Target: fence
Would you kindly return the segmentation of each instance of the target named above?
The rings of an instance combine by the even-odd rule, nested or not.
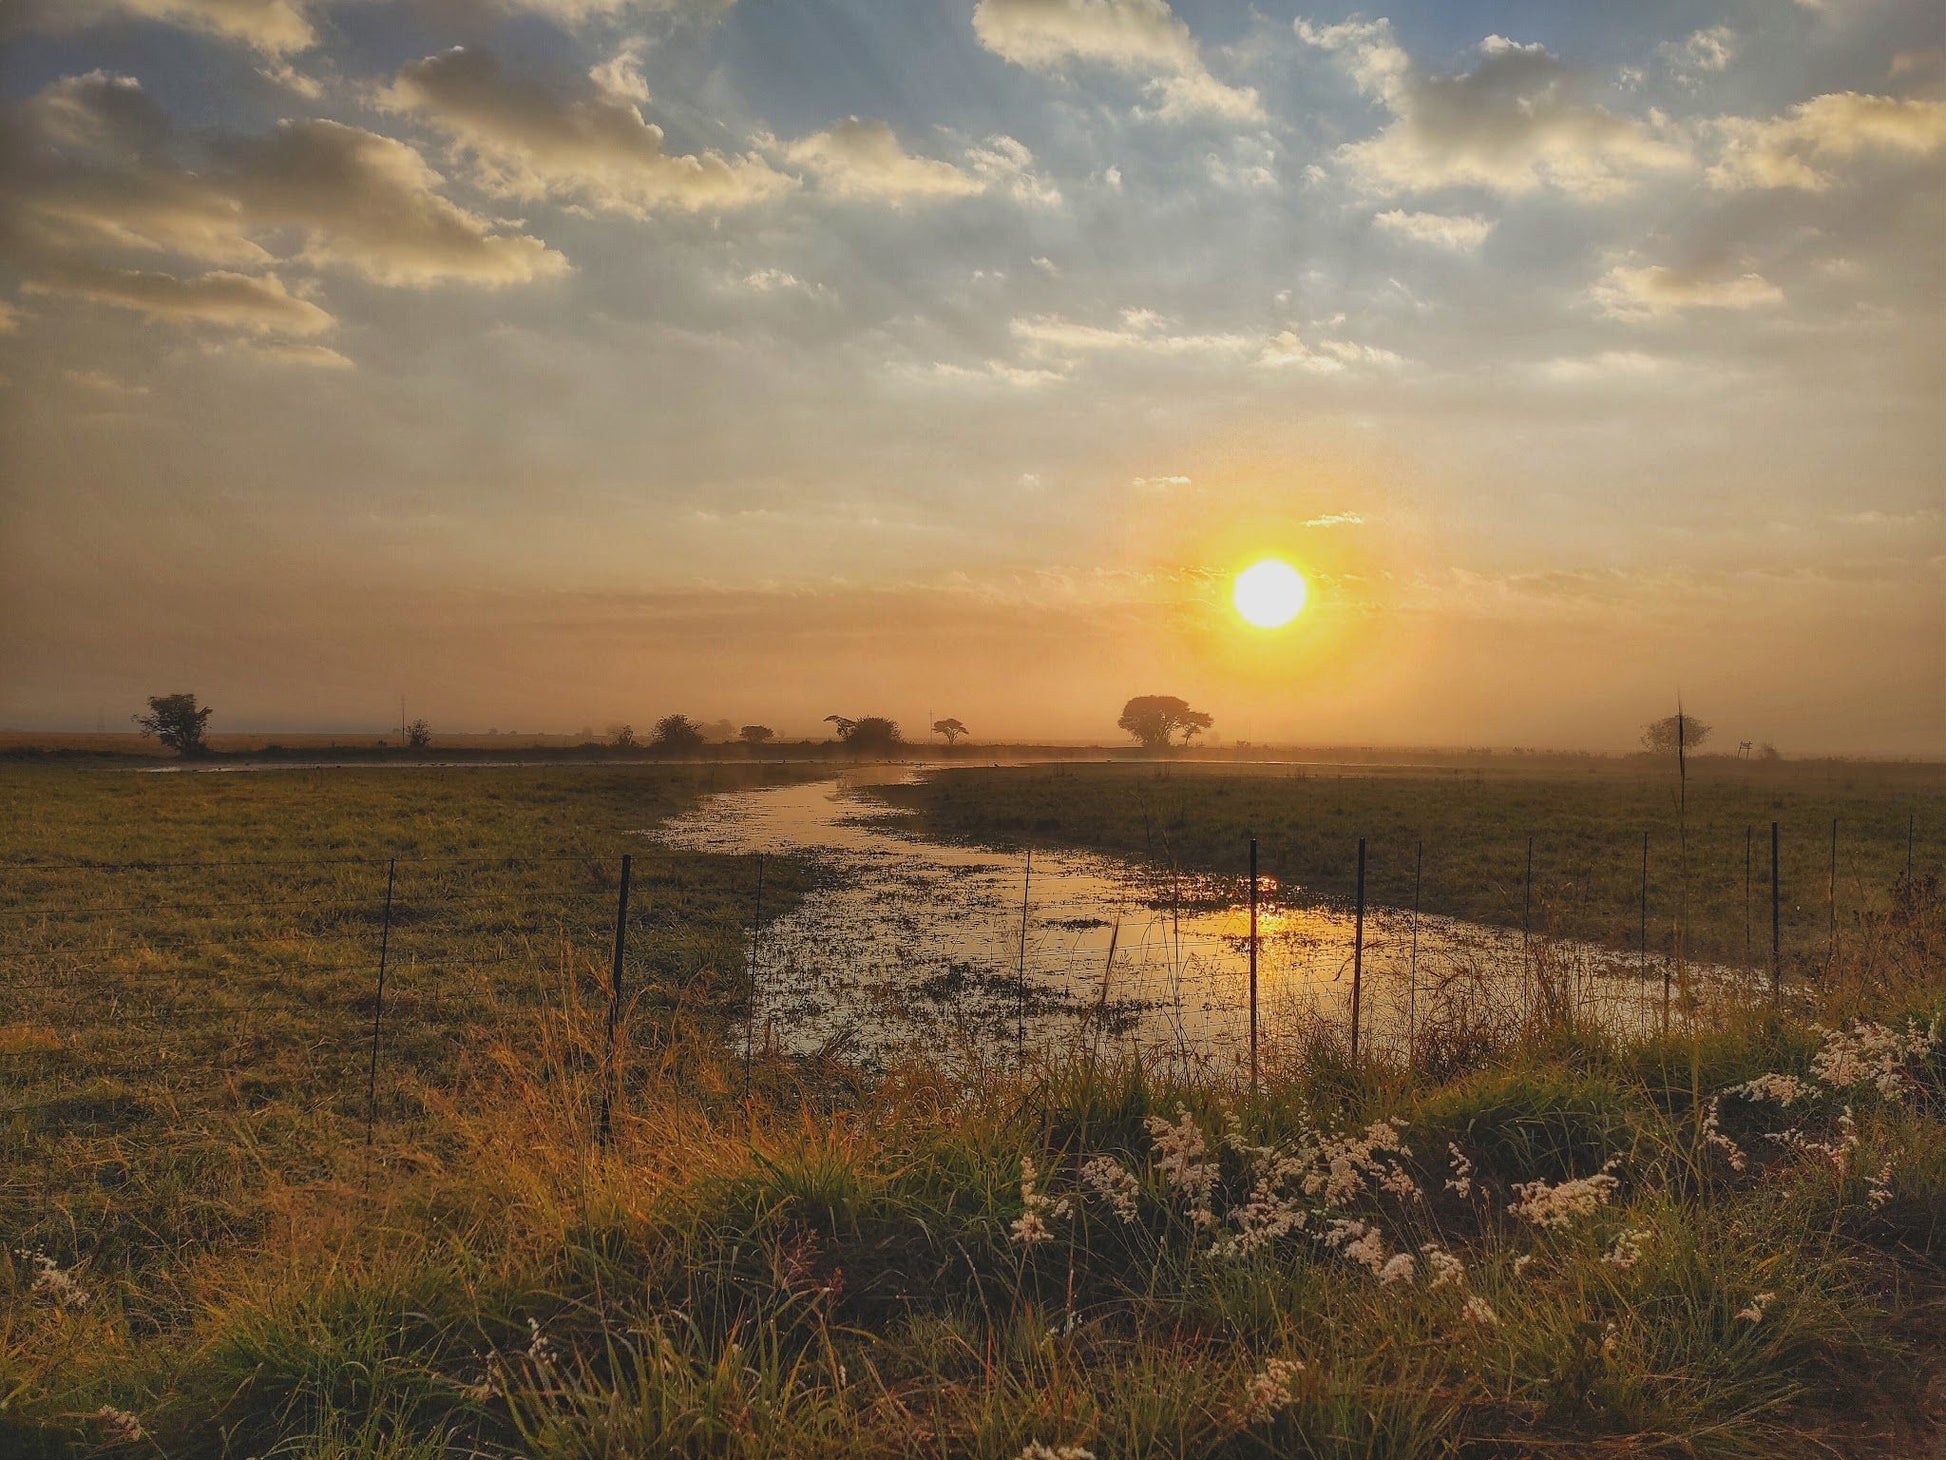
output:
[[[968,854],[931,868],[896,861],[835,867],[801,900],[774,892],[767,921],[762,854],[703,856],[641,846],[635,855],[334,857],[324,859],[0,864],[0,1081],[46,1125],[112,1121],[115,1102],[152,1085],[246,1104],[295,1092],[364,1134],[423,1114],[415,1092],[458,1078],[468,1059],[563,1002],[595,1013],[601,1026],[595,1140],[608,1141],[629,1053],[629,1014],[702,1007],[743,1043],[743,1068],[786,1050],[891,1052],[901,1044],[987,1055],[1087,1033],[1162,1057],[1256,1071],[1271,1046],[1328,1029],[1358,1054],[1375,1046],[1433,1066],[1492,1024],[1541,1010],[1636,1030],[1694,1014],[1694,997],[1744,997],[1817,972],[1807,934],[1822,930],[1827,961],[1883,889],[1840,879],[1842,840],[1834,827],[1820,898],[1794,900],[1780,878],[1785,841],[1775,824],[1744,837],[1745,925],[1767,912],[1768,943],[1738,967],[1688,964],[1650,933],[1671,912],[1651,882],[1659,851],[1644,837],[1633,909],[1638,946],[1602,948],[1555,936],[1562,884],[1537,879],[1535,838],[1502,853],[1519,872],[1518,915],[1490,928],[1422,910],[1428,848],[1347,846],[1345,887],[1292,892],[1259,871],[1256,839],[1239,846],[1238,878],[1190,877],[1163,867],[1120,868],[1072,853]],[[1413,890],[1376,907],[1370,886],[1380,851],[1394,886]]]

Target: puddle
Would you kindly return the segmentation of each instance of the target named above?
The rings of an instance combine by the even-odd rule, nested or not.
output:
[[[1092,854],[1047,850],[1024,855],[926,840],[863,788],[915,774],[885,768],[787,786],[717,793],[653,834],[672,846],[719,853],[793,852],[820,866],[820,884],[791,914],[766,924],[758,949],[758,1040],[803,1053],[826,1048],[881,1058],[912,1050],[982,1059],[1086,1038],[1208,1068],[1248,1059],[1249,922],[1246,879],[1183,876]],[[1362,954],[1360,1035],[1366,1047],[1466,1036],[1459,1022],[1513,1018],[1538,997],[1568,1001],[1579,1015],[1619,1029],[1643,1029],[1661,1017],[1661,970],[1644,979],[1634,956],[1443,918],[1367,910]],[[1265,877],[1260,880],[1258,973],[1260,1042],[1268,1049],[1317,1029],[1348,1030],[1353,986],[1354,916]]]

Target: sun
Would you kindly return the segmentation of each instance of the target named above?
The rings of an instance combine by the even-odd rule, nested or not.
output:
[[[1298,616],[1305,607],[1308,591],[1304,577],[1288,563],[1276,558],[1265,558],[1242,570],[1233,582],[1233,604],[1240,617],[1255,627],[1273,629],[1285,626]]]

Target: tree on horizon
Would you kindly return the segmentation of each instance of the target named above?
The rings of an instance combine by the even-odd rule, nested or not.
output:
[[[1181,732],[1185,746],[1195,734],[1208,730],[1213,724],[1212,715],[1192,709],[1182,698],[1172,696],[1148,695],[1133,697],[1126,703],[1118,720],[1118,727],[1135,738],[1145,749],[1156,750],[1167,748],[1174,733]]]
[[[186,758],[208,754],[205,736],[207,723],[213,712],[209,706],[199,706],[195,694],[185,692],[147,698],[150,713],[131,717],[144,737],[151,737]]]
[[[945,738],[949,748],[956,744],[957,739],[970,734],[968,728],[958,718],[947,718],[934,722],[931,730]]]

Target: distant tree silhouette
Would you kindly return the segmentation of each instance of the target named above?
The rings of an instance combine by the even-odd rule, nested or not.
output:
[[[636,733],[631,724],[621,723],[609,727],[608,734],[611,742],[617,749],[634,749],[638,744]]]
[[[738,736],[746,745],[760,746],[774,738],[774,732],[770,727],[759,724],[747,724],[739,728]]]
[[[1194,735],[1210,728],[1214,721],[1209,714],[1194,710],[1182,699],[1172,696],[1138,696],[1127,701],[1117,723],[1119,728],[1132,736],[1147,749],[1156,750],[1167,747],[1173,734],[1181,731],[1185,745]]]
[[[148,697],[149,714],[131,717],[144,736],[156,738],[160,743],[186,758],[208,754],[204,733],[213,709],[198,705],[196,697],[190,692]]]
[[[967,727],[958,718],[948,718],[934,722],[932,730],[945,738],[949,748],[955,744],[957,739],[970,733]]]
[[[1650,752],[1663,755],[1675,754],[1679,747],[1686,753],[1695,750],[1711,735],[1713,727],[1689,715],[1678,713],[1653,722],[1645,727],[1640,742]]]
[[[886,753],[898,747],[902,742],[900,728],[895,721],[883,716],[865,716],[856,721],[845,738],[848,746],[859,753]]]
[[[432,728],[425,719],[421,718],[413,721],[405,727],[408,747],[416,749],[423,749],[430,746],[432,739]]]
[[[738,735],[738,727],[726,718],[714,721],[701,723],[696,726],[705,741],[713,743],[726,743],[736,739]]]
[[[835,734],[840,741],[849,741],[857,726],[858,722],[852,719],[834,714],[825,717],[825,722],[833,724],[835,728]]]
[[[685,714],[671,714],[657,721],[653,730],[651,749],[663,752],[685,753],[699,749],[705,741],[701,731]]]

